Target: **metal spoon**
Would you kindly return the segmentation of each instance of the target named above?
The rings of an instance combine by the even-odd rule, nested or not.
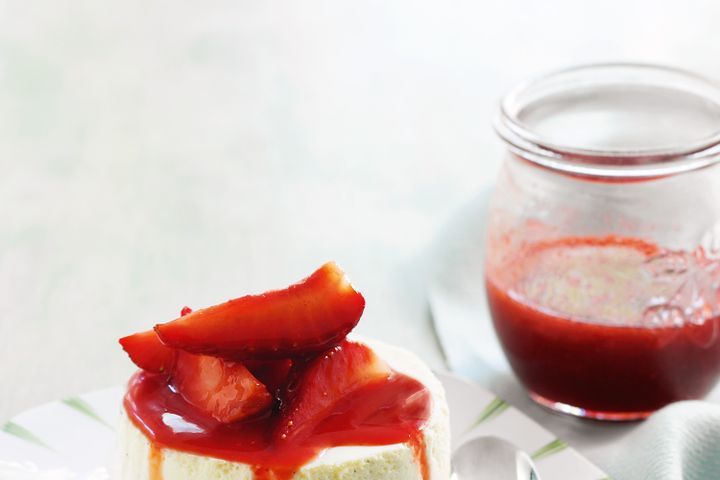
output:
[[[527,454],[512,444],[500,438],[488,436],[474,438],[462,444],[452,456],[452,464],[453,472],[451,480],[540,480],[532,460]]]

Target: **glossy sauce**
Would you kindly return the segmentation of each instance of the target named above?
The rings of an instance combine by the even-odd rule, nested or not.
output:
[[[416,464],[420,467],[421,478],[424,480],[430,480],[430,474],[429,465],[427,457],[427,450],[422,432],[419,431],[413,434],[409,440],[409,444],[413,452],[413,454],[416,460]]]
[[[652,267],[652,261],[678,262],[676,258],[663,259],[663,250],[640,240],[609,238],[573,238],[535,246],[503,269],[488,270],[486,281],[489,304],[496,331],[515,373],[536,398],[549,404],[558,403],[583,409],[598,417],[622,419],[641,418],[673,401],[701,398],[713,388],[720,376],[720,317],[713,313],[694,321],[673,317],[675,310],[666,310],[661,317],[647,307],[650,291],[671,297],[676,288],[684,287],[683,278],[655,278],[643,269]],[[703,291],[711,298],[719,292],[710,288]],[[714,299],[705,297],[710,305]]]
[[[165,376],[140,371],[131,378],[124,401],[124,406],[131,421],[144,432],[154,447],[150,451],[166,448],[252,465],[257,480],[289,480],[302,467],[328,448],[338,446],[371,446],[410,443],[425,480],[429,480],[426,454],[422,431],[431,414],[431,399],[429,391],[419,381],[395,372],[389,379],[368,385],[341,400],[308,437],[295,440],[274,440],[273,435],[278,415],[269,414],[253,420],[229,424],[222,424],[204,415],[188,403],[169,386]],[[151,469],[158,471],[154,466],[157,462],[150,461]],[[161,477],[153,477],[151,471],[151,480],[161,480]]]
[[[149,480],[163,480],[163,461],[164,455],[162,449],[151,443],[148,455],[149,455],[148,464],[149,462]]]

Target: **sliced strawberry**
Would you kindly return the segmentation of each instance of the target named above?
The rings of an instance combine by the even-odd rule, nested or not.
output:
[[[196,355],[179,351],[172,377],[172,384],[187,402],[204,411],[222,423],[232,423],[258,414],[272,407],[273,399],[264,385],[257,380],[243,364],[203,355]]]
[[[264,294],[241,297],[219,305],[195,311],[174,321],[154,327],[164,344],[187,351],[220,356],[235,360],[288,358],[321,352],[339,343],[357,324],[364,309],[365,301],[361,294],[354,290],[344,273],[336,264],[331,262],[323,266],[306,279],[283,290],[273,291]]]
[[[169,373],[172,369],[175,359],[175,349],[164,345],[159,338],[154,330],[138,333],[120,339],[119,342],[131,359],[135,365],[144,370],[153,373]],[[193,312],[191,308],[186,306],[181,309],[181,317]]]
[[[136,366],[146,371],[154,373],[171,373],[175,359],[175,349],[165,346],[160,340],[155,331],[152,330],[120,338],[119,342]]]
[[[286,400],[275,435],[278,440],[282,441],[310,434],[315,427],[331,413],[333,406],[369,384],[388,379],[392,372],[388,365],[382,360],[367,346],[346,340],[310,362],[288,389]]]
[[[119,341],[136,365],[146,371],[156,373],[165,373],[169,375],[174,386],[187,401],[221,422],[228,423],[243,419],[270,408],[273,400],[268,391],[242,364],[208,356],[191,354],[168,347],[161,343],[155,332],[151,330],[126,337]],[[275,371],[270,368],[264,367],[269,375]]]
[[[275,395],[285,386],[294,362],[290,359],[282,359],[280,360],[249,360],[242,362],[254,376],[262,383],[263,383],[271,394]]]

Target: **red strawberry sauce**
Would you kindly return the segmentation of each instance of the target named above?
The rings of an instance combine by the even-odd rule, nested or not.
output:
[[[221,424],[190,405],[168,385],[166,376],[140,371],[131,378],[123,404],[129,417],[151,442],[151,480],[161,480],[161,470],[157,463],[162,461],[162,449],[169,448],[185,452],[253,465],[257,480],[288,480],[299,469],[329,447],[356,445],[386,445],[400,443],[409,443],[418,460],[424,480],[429,480],[422,430],[429,418],[431,411],[431,399],[428,391],[419,381],[398,373],[393,373],[389,379],[369,384],[336,404],[325,420],[316,427],[311,436],[291,441],[273,439],[277,416],[271,412],[261,417],[232,424]]]
[[[489,269],[486,282],[489,303],[496,331],[515,373],[536,399],[549,405],[560,403],[585,410],[584,415],[600,418],[625,419],[641,418],[671,402],[704,397],[714,386],[720,375],[720,316],[710,314],[703,321],[649,322],[644,309],[651,290],[667,288],[669,292],[675,292],[672,282],[654,281],[639,269],[664,252],[656,246],[637,239],[609,238],[572,238],[533,246],[502,266]],[[720,295],[710,288],[708,295]]]

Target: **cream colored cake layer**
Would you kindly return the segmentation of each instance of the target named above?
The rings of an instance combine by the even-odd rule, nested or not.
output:
[[[406,443],[386,446],[372,447],[339,447],[329,449],[318,458],[302,468],[295,476],[294,480],[375,480],[382,479],[405,480],[421,480],[420,468],[410,447]],[[394,369],[419,380],[430,390],[433,401],[432,413],[428,424],[423,431],[431,480],[448,480],[450,475],[450,453],[449,414],[443,387],[439,381],[419,358],[406,350],[375,341],[355,339],[367,343]],[[163,480],[253,480],[254,476],[251,468],[246,464],[190,454],[165,448],[159,455]],[[122,480],[158,480],[150,478],[151,445],[147,438],[123,413],[120,432]]]

